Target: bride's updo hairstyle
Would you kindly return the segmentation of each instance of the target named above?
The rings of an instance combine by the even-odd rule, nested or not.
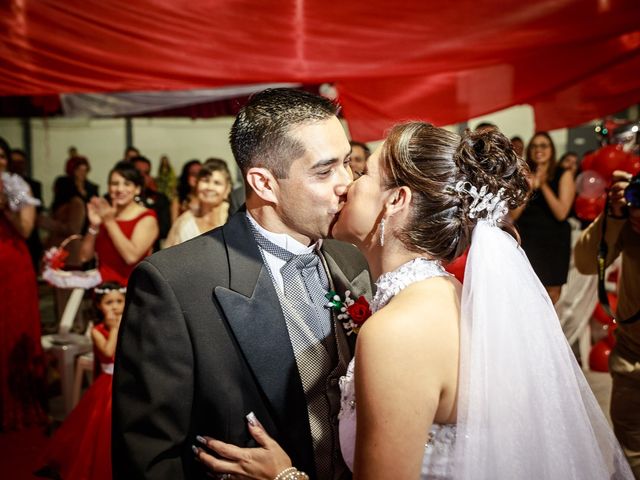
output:
[[[470,244],[472,231],[479,218],[470,217],[470,208],[473,198],[465,192],[458,192],[454,189],[459,182],[467,182],[467,189],[472,185],[480,189],[485,185],[488,192],[495,194],[503,187],[502,198],[507,200],[507,207],[511,209],[521,205],[527,198],[529,187],[526,177],[528,171],[525,162],[517,156],[508,138],[496,130],[473,132],[468,131],[462,136],[424,122],[409,122],[393,127],[383,145],[381,155],[385,173],[387,188],[406,186],[412,190],[411,212],[408,222],[397,235],[401,242],[410,250],[427,254],[446,263],[451,262],[465,251]]]

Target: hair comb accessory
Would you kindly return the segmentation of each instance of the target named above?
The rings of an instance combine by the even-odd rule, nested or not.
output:
[[[469,208],[469,218],[480,218],[478,214],[486,213],[483,219],[487,220],[494,226],[508,213],[507,200],[502,197],[504,193],[505,189],[501,188],[496,194],[489,192],[485,184],[478,190],[476,186],[467,181],[458,181],[452,191],[459,193],[463,193],[469,195],[473,200]]]

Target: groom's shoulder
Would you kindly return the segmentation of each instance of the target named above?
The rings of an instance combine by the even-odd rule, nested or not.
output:
[[[208,264],[226,261],[226,249],[223,235],[216,229],[193,238],[182,243],[159,251],[146,258],[146,261],[152,264],[161,271],[171,270],[177,268],[191,270],[200,268]]]
[[[322,248],[324,252],[331,256],[338,265],[342,267],[348,266],[356,270],[368,269],[368,265],[362,253],[352,244],[337,240],[327,239],[322,241],[324,242]]]

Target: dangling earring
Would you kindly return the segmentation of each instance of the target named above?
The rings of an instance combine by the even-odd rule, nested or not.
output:
[[[385,225],[385,220],[383,217],[380,222],[380,238],[379,242],[380,246],[384,246]]]

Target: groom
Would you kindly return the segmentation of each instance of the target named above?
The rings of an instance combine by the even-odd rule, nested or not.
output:
[[[298,90],[274,89],[255,94],[237,116],[231,131],[231,148],[246,181],[246,208],[233,215],[225,226],[147,258],[134,270],[129,281],[126,307],[119,335],[113,389],[113,473],[115,479],[178,479],[206,478],[191,450],[197,435],[206,435],[241,446],[256,446],[246,427],[245,417],[251,410],[291,457],[294,465],[315,480],[350,478],[339,451],[337,421],[340,401],[338,383],[352,355],[352,347],[335,315],[326,308],[324,294],[331,289],[342,295],[346,289],[357,295],[371,293],[370,277],[364,260],[353,246],[325,239],[342,207],[351,178],[349,166],[350,145],[337,116],[337,106],[325,99]]]

